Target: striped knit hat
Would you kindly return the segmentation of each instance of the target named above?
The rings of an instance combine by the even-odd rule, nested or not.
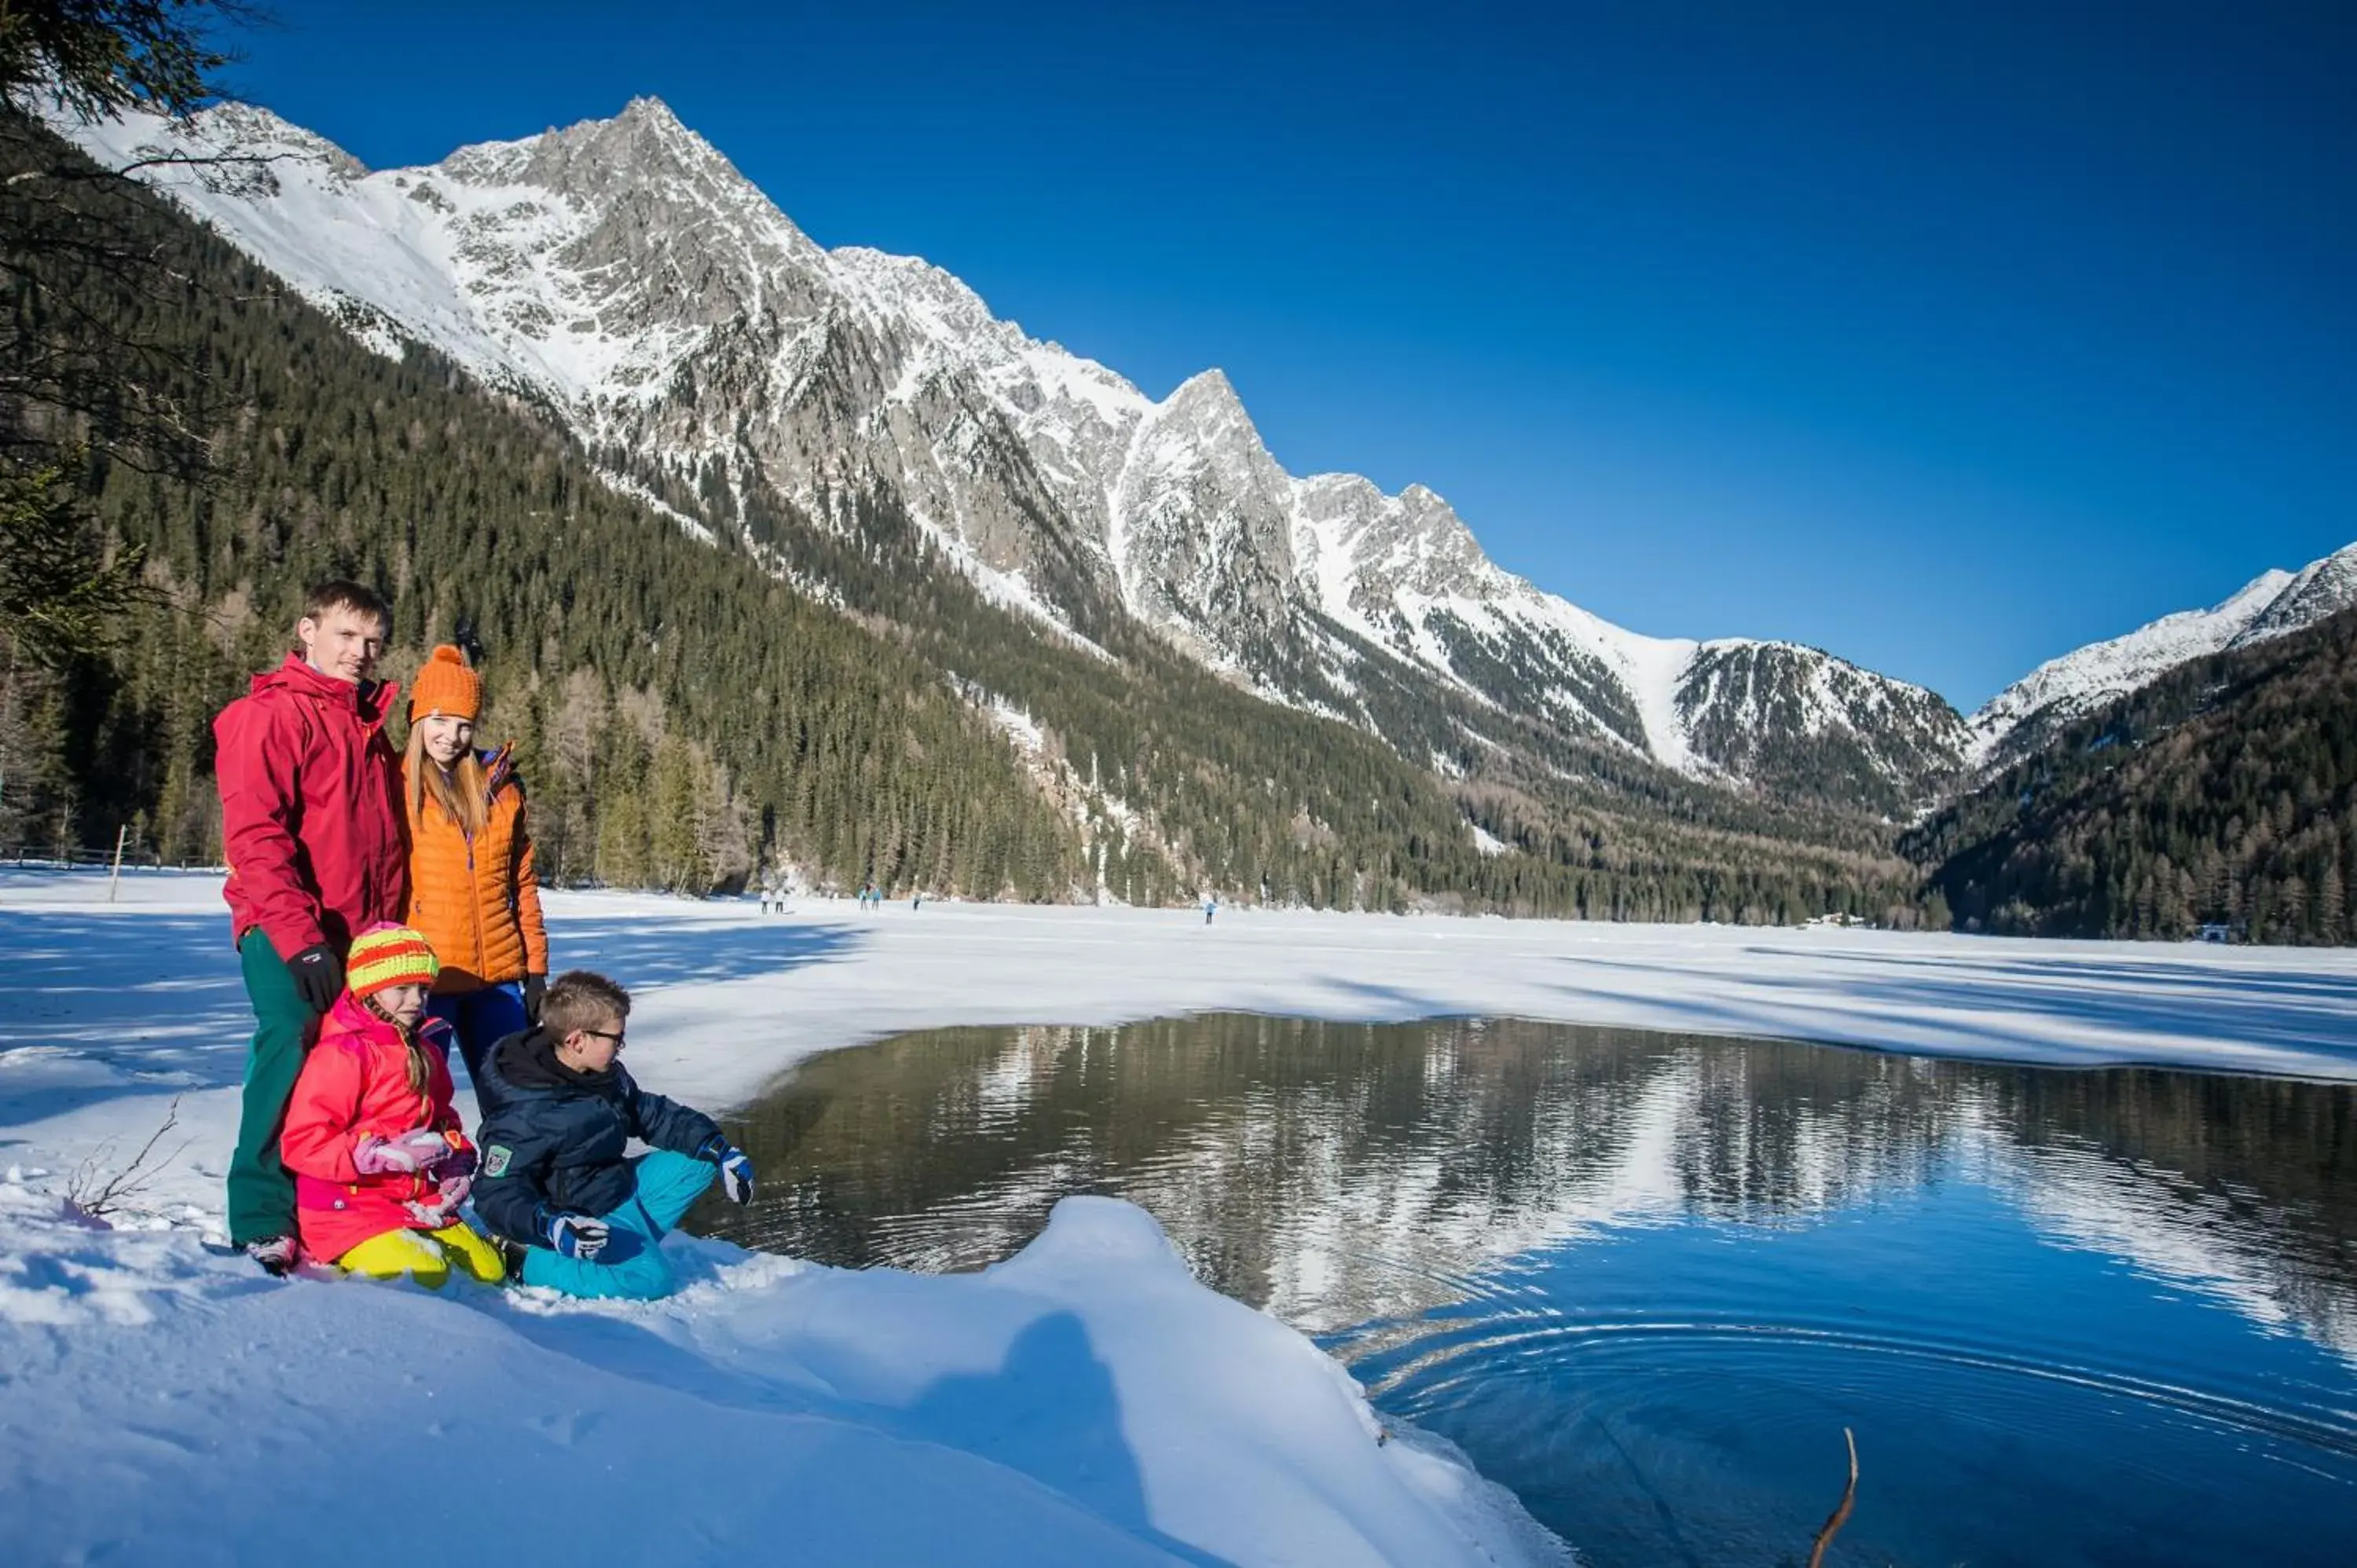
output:
[[[393,986],[414,983],[430,986],[439,972],[439,963],[428,941],[415,930],[387,922],[375,925],[353,940],[346,965],[347,983],[352,996],[361,1000]]]

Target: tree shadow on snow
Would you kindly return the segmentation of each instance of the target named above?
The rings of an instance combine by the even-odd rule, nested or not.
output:
[[[1952,982],[2086,987],[2130,986],[2153,994],[2207,1000],[2222,997],[2252,1006],[2270,998],[2321,1004],[2357,1018],[2357,977],[2321,967],[2310,971],[2246,968],[2232,961],[2203,964],[2164,957],[2093,960],[2069,954],[1971,957],[1888,952],[1828,951],[1807,954],[1808,961],[1830,968],[1871,968],[1897,973],[1930,972]],[[1746,953],[1769,958],[1789,956],[1789,950],[1751,948]],[[2321,956],[2335,950],[2312,950]]]
[[[234,1087],[242,1081],[253,1020],[224,913],[86,913],[0,908],[0,965],[5,965],[5,1011],[0,1011],[0,1067],[29,1068],[44,1058],[46,1070],[0,1074],[0,1126],[27,1123],[113,1100]],[[550,942],[554,968],[597,968],[632,989],[738,980],[849,956],[867,938],[855,929],[780,922],[737,925],[678,919],[561,918],[550,922]]]
[[[866,932],[845,926],[811,926],[791,921],[728,923],[596,918],[552,919],[549,929],[552,971],[586,968],[606,973],[630,989],[692,983],[715,983],[789,972],[813,963],[846,958],[869,940]]]
[[[2086,1054],[2072,1036],[2075,1028],[2115,1030],[2182,1041],[2190,1053],[2182,1067],[2202,1068],[2201,1050],[2212,1040],[2300,1050],[2346,1060],[2357,1055],[2357,988],[2340,999],[2330,978],[2271,986],[2233,972],[2149,974],[2133,966],[2121,972],[2080,974],[2066,963],[1999,967],[1979,973],[1958,973],[1944,966],[1845,978],[1748,973],[1723,977],[1709,994],[1683,995],[1663,989],[1580,983],[1555,988],[1563,994],[1620,1002],[1677,1016],[1696,1031],[1737,1036],[1853,1040],[1871,1032],[1876,1014],[1939,1028],[1955,1054],[1995,1058],[2068,1061]],[[1571,967],[1661,975],[1652,966],[1579,960]],[[1843,1004],[1819,1016],[1812,1003],[1828,997]],[[1918,1052],[1923,1047],[1877,1042],[1887,1048]],[[2047,1032],[2055,1024],[2064,1026],[2060,1039]]]
[[[114,1098],[208,1089],[239,1083],[253,1021],[225,919],[216,913],[89,915],[50,910],[0,910],[0,960],[6,967],[5,1015],[0,1015],[0,1068],[31,1068],[39,1058],[63,1055],[76,1059],[67,1070],[28,1073],[21,1089],[0,1071],[0,1124],[29,1122]]]

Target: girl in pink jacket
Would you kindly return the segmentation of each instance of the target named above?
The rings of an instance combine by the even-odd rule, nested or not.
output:
[[[294,1089],[280,1142],[282,1158],[296,1174],[298,1231],[305,1254],[364,1276],[393,1279],[404,1273],[438,1289],[455,1267],[485,1283],[498,1283],[504,1273],[499,1251],[457,1216],[476,1167],[476,1151],[465,1137],[452,1101],[448,1025],[424,1017],[425,999],[440,967],[428,943],[413,929],[381,923],[354,940],[346,965],[347,988],[326,1018]]]

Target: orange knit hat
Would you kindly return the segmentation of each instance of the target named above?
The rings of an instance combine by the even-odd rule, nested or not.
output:
[[[454,645],[437,645],[416,675],[411,692],[409,715],[412,721],[435,714],[472,722],[479,718],[482,701],[482,678],[468,665],[461,651]]]

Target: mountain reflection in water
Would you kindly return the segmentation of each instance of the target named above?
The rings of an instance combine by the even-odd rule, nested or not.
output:
[[[1006,1258],[1039,1232],[1056,1199],[1074,1192],[1115,1193],[1153,1212],[1204,1282],[1314,1334],[1406,1319],[1497,1287],[1491,1265],[1609,1228],[1711,1219],[1747,1227],[1799,1227],[1945,1180],[1972,1179],[2004,1191],[2052,1241],[2104,1252],[2357,1359],[2357,1090],[2317,1083],[2145,1069],[2065,1070],[1507,1019],[1371,1026],[1243,1015],[1210,1015],[1121,1026],[952,1029],[909,1036],[811,1059],[738,1122],[765,1182],[749,1213],[707,1206],[699,1220],[748,1245],[842,1265],[969,1270]]]
[[[750,1212],[709,1207],[697,1218],[751,1244],[838,1264],[979,1268],[1018,1250],[1067,1193],[1111,1193],[1151,1210],[1204,1282],[1309,1332],[1352,1369],[1381,1411],[1449,1438],[1596,1567],[1799,1563],[1840,1486],[1843,1428],[1857,1431],[1866,1478],[1832,1565],[2343,1563],[2357,1488],[2357,1088],[2156,1070],[2068,1071],[1800,1046],[1482,1019],[1380,1026],[1209,1015],[1122,1027],[952,1030],[904,1037],[810,1060],[743,1122],[764,1195]]]

